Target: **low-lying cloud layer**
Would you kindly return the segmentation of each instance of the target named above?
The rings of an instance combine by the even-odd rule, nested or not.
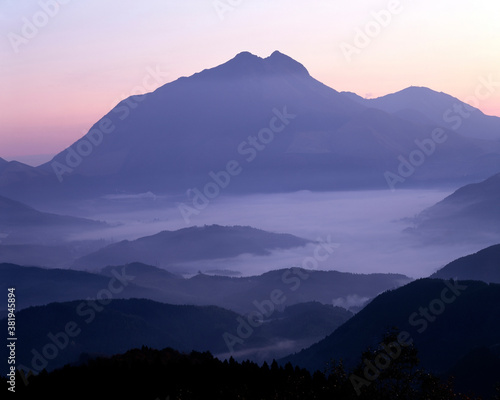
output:
[[[358,273],[390,272],[402,273],[415,278],[429,275],[452,260],[479,250],[492,243],[464,245],[423,245],[410,235],[403,233],[404,229],[412,225],[409,219],[449,195],[450,191],[412,190],[393,191],[381,191],[331,192],[318,193],[306,191],[286,194],[267,194],[243,196],[221,196],[213,200],[208,207],[192,218],[191,225],[244,225],[279,233],[290,233],[300,237],[314,240],[327,238],[338,246],[334,253],[317,268]],[[175,230],[187,227],[173,200],[151,196],[129,205],[120,204],[121,213],[101,213],[92,217],[121,225],[100,234],[100,238],[115,240],[132,239],[157,233],[163,230]],[[206,271],[226,269],[240,272],[244,275],[255,275],[269,270],[300,265],[304,258],[312,256],[314,245],[284,251],[275,251],[269,256],[242,255],[234,259],[192,263],[189,269]],[[120,202],[120,198],[105,201]]]

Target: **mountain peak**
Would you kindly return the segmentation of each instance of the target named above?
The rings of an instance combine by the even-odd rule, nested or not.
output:
[[[245,51],[238,53],[234,58],[235,61],[237,59],[242,60],[254,60],[258,59],[261,60],[261,58],[247,51]]]
[[[410,86],[398,92],[394,93],[395,94],[410,94],[416,96],[426,96],[433,95],[450,96],[442,92],[439,92],[430,88],[421,86]]]
[[[292,58],[276,50],[269,57],[264,60],[277,69],[281,71],[289,73],[302,74],[309,75],[309,73],[303,65]]]
[[[232,59],[221,65],[212,69],[203,71],[205,76],[217,76],[225,79],[228,77],[238,77],[258,74],[261,75],[302,75],[309,76],[307,69],[301,64],[290,57],[278,51],[273,52],[268,58],[262,58],[247,51],[245,51],[238,54]]]

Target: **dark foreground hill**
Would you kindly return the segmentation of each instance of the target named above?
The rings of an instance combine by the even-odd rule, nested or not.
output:
[[[462,281],[458,282],[429,279],[423,279],[411,283],[403,287],[380,295],[351,319],[322,341],[299,353],[284,359],[283,363],[288,361],[311,370],[323,370],[330,359],[343,360],[347,366],[353,366],[362,352],[369,347],[375,348],[383,334],[393,327],[407,333],[408,340],[412,340],[419,351],[419,358],[423,367],[435,373],[446,373],[454,368],[463,358],[477,347],[482,347],[495,351],[500,343],[500,285],[473,281]],[[500,364],[496,364],[495,370],[500,378]],[[491,390],[495,382],[489,382]]]
[[[156,348],[172,347],[182,351],[208,351],[228,358],[233,355],[236,359],[271,360],[301,349],[323,338],[351,317],[351,313],[342,308],[313,303],[306,303],[289,307],[282,311],[266,315],[243,316],[228,310],[212,306],[203,307],[171,305],[145,300],[112,300],[99,298],[63,303],[55,303],[40,307],[34,307],[18,312],[16,330],[19,343],[16,354],[17,364],[39,373],[43,369],[52,370],[68,363],[77,362],[82,354],[113,355],[144,345]],[[2,358],[7,359],[6,346],[0,350]],[[7,327],[7,320],[3,319],[0,323]]]
[[[23,377],[18,373],[16,391],[17,398],[83,399],[98,398],[159,400],[174,399],[195,400],[216,399],[221,400],[248,399],[253,400],[270,399],[285,399],[292,400],[315,399],[322,400],[341,399],[346,400],[389,399],[396,398],[406,400],[467,400],[468,397],[456,394],[449,386],[441,383],[434,377],[422,371],[418,372],[417,384],[413,387],[411,393],[405,393],[390,379],[381,379],[382,384],[367,395],[357,396],[351,383],[342,369],[336,371],[328,377],[321,373],[310,374],[307,370],[293,367],[289,364],[282,368],[274,361],[270,366],[266,363],[262,366],[249,362],[238,363],[233,360],[223,361],[216,359],[209,353],[192,352],[191,354],[182,354],[169,348],[159,351],[143,347],[108,359],[102,358],[88,361],[85,365],[64,368],[48,374],[44,373],[37,376]]]
[[[456,260],[450,263],[432,275],[431,278],[446,279],[471,280],[478,280],[490,283],[500,283],[500,245],[495,245],[468,256]]]

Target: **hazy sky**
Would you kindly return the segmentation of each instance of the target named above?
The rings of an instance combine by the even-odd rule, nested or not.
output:
[[[135,93],[146,92],[160,85],[222,63],[244,50],[265,58],[277,49],[305,65],[311,75],[337,90],[353,91],[365,97],[377,97],[415,84],[446,92],[463,100],[472,95],[483,78],[500,83],[500,2],[491,0],[477,2],[458,0],[393,0],[389,1],[291,0],[61,0],[54,6],[56,0],[0,0],[0,157],[33,160],[25,156],[59,152],[83,135],[95,122],[121,99]],[[480,108],[488,114],[500,115],[500,84],[493,84],[491,96],[481,101]],[[366,30],[372,37],[360,38],[359,30]]]

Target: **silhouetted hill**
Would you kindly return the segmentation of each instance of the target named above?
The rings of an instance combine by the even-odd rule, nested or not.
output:
[[[140,297],[173,304],[214,305],[233,310],[245,314],[256,310],[255,302],[260,303],[269,301],[271,292],[278,290],[283,293],[284,300],[280,308],[306,302],[319,302],[323,304],[334,305],[357,311],[371,298],[386,290],[398,287],[412,280],[406,276],[393,274],[375,274],[369,275],[342,273],[334,271],[311,271],[300,269],[289,269],[274,271],[258,276],[234,278],[199,274],[189,279],[185,279],[158,268],[137,263],[116,267],[106,267],[101,274],[57,269],[47,269],[5,264],[0,264],[0,288],[16,287],[19,294],[18,308],[84,298],[95,298],[96,294],[105,289],[120,276],[124,283],[121,291],[114,294],[114,298]],[[0,306],[0,313],[5,310]]]
[[[353,314],[343,309],[312,303],[292,307],[284,312],[275,313],[258,326],[254,325],[249,334],[242,337],[235,348],[230,347],[224,335],[231,334],[236,335],[240,320],[247,317],[213,306],[204,307],[171,305],[145,300],[86,300],[63,303],[53,303],[46,306],[28,308],[18,312],[16,330],[19,342],[24,344],[17,349],[17,363],[38,372],[44,368],[50,370],[78,360],[82,353],[105,355],[112,355],[143,345],[157,348],[172,347],[182,351],[211,351],[227,358],[231,356],[242,359],[271,360],[314,343],[350,318]],[[57,357],[47,356],[46,348],[49,343],[58,345]],[[314,322],[315,326],[307,326],[309,322]],[[303,318],[307,312],[308,320]],[[295,327],[288,331],[286,327]]]
[[[452,369],[447,373],[455,378],[455,387],[463,393],[474,393],[478,395],[484,396],[484,398],[493,398],[497,399],[500,394],[500,344],[493,347],[482,347],[478,346],[462,357]],[[492,386],[492,382],[497,382],[497,390]]]
[[[500,245],[495,245],[468,256],[461,258],[450,263],[432,275],[430,278],[467,280],[478,280],[486,282],[500,283]]]
[[[284,294],[287,306],[298,303],[315,301],[325,304],[333,304],[356,311],[363,307],[368,300],[389,289],[399,287],[411,281],[411,278],[397,274],[354,274],[335,271],[315,271],[296,268],[271,271],[261,275],[239,278],[199,274],[188,279],[171,278],[162,270],[151,267],[143,269],[142,265],[132,264],[125,266],[125,271],[135,276],[134,283],[145,287],[162,291],[167,302],[204,305],[211,304],[234,310],[243,313],[247,313],[255,310],[254,302],[261,302],[269,299],[271,291],[278,290]],[[103,273],[108,274],[106,268]]]
[[[211,399],[232,400],[239,398],[248,399],[288,399],[292,400],[313,399],[323,400],[338,399],[348,400],[389,399],[402,396],[393,380],[386,379],[380,387],[375,389],[368,395],[357,396],[350,381],[343,370],[333,371],[328,377],[319,372],[312,375],[306,370],[293,367],[289,364],[282,368],[275,362],[260,366],[250,362],[237,363],[233,360],[221,362],[208,353],[193,352],[189,354],[183,354],[168,348],[160,351],[143,347],[113,357],[86,360],[84,365],[68,367],[52,372],[29,377],[24,386],[23,379],[18,375],[17,398],[49,397],[54,400],[67,399],[69,394],[72,399],[84,399],[95,398],[97,390],[100,398],[182,399],[191,400]],[[469,400],[423,370],[418,380],[404,400]]]
[[[234,257],[242,254],[267,255],[274,249],[286,249],[303,246],[313,242],[292,235],[272,233],[249,227],[238,226],[228,227],[216,225],[185,228],[177,231],[164,231],[157,234],[132,241],[124,241],[110,245],[75,261],[72,267],[82,269],[97,269],[110,265],[120,265],[137,262],[165,267],[172,269],[179,263],[201,260],[210,260]],[[184,271],[192,273],[194,271]]]
[[[0,289],[7,294],[7,288],[16,287],[16,306],[18,310],[35,305],[42,305],[54,302],[70,301],[85,298],[94,298],[101,291],[108,288],[111,280],[116,281],[116,276],[127,276],[120,267],[109,269],[109,277],[85,272],[62,269],[47,269],[36,267],[26,267],[3,263],[0,267]],[[139,287],[131,280],[125,280],[120,291],[115,292],[114,297],[119,298],[142,297],[160,297],[157,290]],[[6,304],[0,307],[0,313],[5,312]],[[116,289],[120,288],[118,283]]]
[[[242,305],[251,298],[246,298],[245,294],[253,292],[253,296],[259,299],[268,297],[267,293],[277,288],[283,291],[287,297],[287,304],[309,301],[319,301],[325,304],[335,304],[355,311],[364,306],[369,299],[388,289],[398,287],[412,280],[404,275],[392,274],[353,274],[334,271],[314,271],[298,269],[286,269],[284,270],[272,271],[262,275],[256,279],[248,278],[241,278],[240,283],[245,284],[254,290],[244,289],[231,296],[232,301]],[[199,278],[195,277],[197,286],[201,291]],[[253,291],[258,288],[258,292]]]
[[[452,369],[462,357],[478,346],[492,348],[500,344],[500,310],[498,306],[500,299],[500,285],[473,281],[463,281],[455,282],[430,279],[421,279],[398,289],[381,294],[362,310],[325,339],[305,350],[284,359],[283,363],[289,361],[294,364],[314,370],[322,370],[331,359],[344,360],[346,366],[353,366],[366,348],[377,347],[379,339],[390,329],[394,327],[406,332],[418,350],[421,365],[432,372],[445,373]]]

